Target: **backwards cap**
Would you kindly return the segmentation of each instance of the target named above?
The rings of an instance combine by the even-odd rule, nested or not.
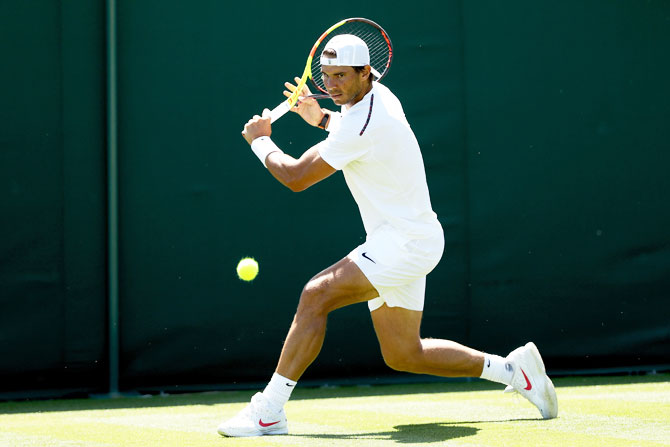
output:
[[[334,51],[336,56],[333,58],[324,56],[322,52],[320,59],[321,65],[334,66],[349,66],[360,67],[370,65],[370,59],[368,47],[362,39],[353,35],[347,34],[334,36],[325,46],[324,52],[328,50]]]

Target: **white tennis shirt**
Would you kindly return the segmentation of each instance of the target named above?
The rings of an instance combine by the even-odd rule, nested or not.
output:
[[[366,233],[370,235],[379,228],[390,226],[402,237],[408,239],[424,239],[442,232],[442,228],[431,205],[423,161],[418,142],[406,118],[399,100],[388,88],[374,81],[373,88],[364,98],[349,109],[342,107],[341,113],[332,115],[328,129],[329,137],[317,145],[321,158],[335,169],[342,171],[348,186],[358,206]]]

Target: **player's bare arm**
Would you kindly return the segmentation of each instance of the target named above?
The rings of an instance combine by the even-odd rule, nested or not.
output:
[[[271,174],[281,183],[293,191],[296,192],[302,191],[324,179],[337,171],[322,159],[316,147],[313,147],[308,150],[297,160],[286,153],[276,152],[270,153],[266,159],[266,165]]]
[[[295,192],[302,191],[333,174],[336,170],[325,162],[320,156],[316,147],[307,150],[298,160],[280,150],[268,153],[262,161],[273,176],[281,183]],[[258,138],[270,136],[272,131],[271,126],[270,111],[266,108],[262,117],[257,115],[247,122],[242,133],[246,141],[250,144]]]

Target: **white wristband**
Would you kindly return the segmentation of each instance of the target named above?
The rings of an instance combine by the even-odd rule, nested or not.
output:
[[[268,155],[273,152],[282,152],[271,139],[269,136],[262,136],[253,140],[251,144],[251,148],[254,153],[267,169],[266,161],[265,161]]]

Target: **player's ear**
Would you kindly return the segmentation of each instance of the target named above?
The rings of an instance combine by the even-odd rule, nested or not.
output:
[[[371,71],[371,67],[370,65],[366,65],[364,68],[363,73],[366,74],[366,78],[370,81],[371,81],[374,79]]]

